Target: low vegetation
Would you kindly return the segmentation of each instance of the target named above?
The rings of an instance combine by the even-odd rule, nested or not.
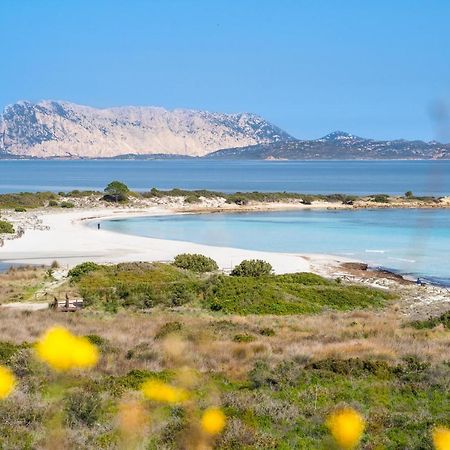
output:
[[[264,316],[239,317],[202,314],[187,309],[183,311],[155,310],[151,315],[123,312],[115,315],[85,311],[69,314],[46,311],[26,315],[11,311],[4,313],[0,335],[0,363],[12,369],[18,381],[15,392],[8,398],[0,401],[0,434],[2,448],[55,448],[56,442],[64,448],[85,449],[116,449],[123,444],[122,411],[130,411],[127,423],[132,431],[128,438],[138,439],[143,448],[176,450],[185,447],[186,440],[197,436],[189,425],[199,410],[203,411],[212,401],[221,407],[227,419],[226,427],[212,442],[212,447],[220,450],[249,449],[334,448],[325,424],[326,417],[339,406],[348,405],[360,412],[367,421],[361,448],[391,448],[432,449],[430,430],[436,425],[450,425],[449,367],[444,350],[450,342],[450,332],[423,336],[411,327],[401,327],[399,321],[390,314],[383,315],[357,312],[282,317]],[[44,331],[55,322],[70,329],[79,336],[85,336],[100,349],[100,360],[96,367],[81,374],[53,374],[34,357],[33,344]],[[146,379],[176,385],[188,375],[191,402],[187,407],[142,400],[138,392]],[[305,277],[304,282],[314,285],[321,280]]]
[[[189,270],[197,273],[201,273],[212,272],[218,270],[218,265],[213,259],[200,254],[190,254],[184,253],[176,256],[173,264],[177,267],[183,269]]]
[[[244,277],[259,277],[266,276],[270,275],[273,269],[270,263],[266,262],[262,260],[244,260],[232,269],[231,276]]]
[[[13,234],[15,231],[14,226],[9,222],[4,220],[0,220],[0,234]]]
[[[196,263],[192,265],[193,270],[188,269],[187,264],[181,269],[173,265],[157,263],[127,263],[109,266],[104,266],[93,263],[84,263],[72,269],[69,273],[73,283],[88,306],[109,311],[118,311],[123,308],[146,309],[157,307],[178,307],[184,305],[230,314],[294,314],[317,313],[328,309],[339,310],[348,310],[366,308],[379,308],[394,297],[380,290],[330,281],[313,274],[270,275],[271,266],[263,261],[247,261],[238,266],[237,276],[217,275],[203,276],[205,264],[198,265],[199,261],[206,262],[198,255],[190,256],[180,255],[179,261]]]
[[[0,304],[10,302],[25,301],[32,300],[35,293],[43,284],[48,274],[47,270],[45,268],[34,266],[26,266],[22,267],[12,268],[5,272],[0,274]]]
[[[366,196],[349,195],[340,193],[330,194],[310,194],[287,192],[241,192],[229,193],[205,190],[185,190],[176,188],[169,190],[161,190],[154,188],[146,192],[132,192],[124,182],[116,180],[108,184],[103,192],[88,190],[84,191],[76,190],[55,193],[49,192],[0,194],[0,209],[11,209],[21,211],[28,209],[60,206],[65,208],[69,204],[78,205],[80,201],[87,200],[100,205],[102,200],[113,203],[126,203],[131,199],[138,201],[142,199],[184,198],[185,205],[195,205],[201,203],[202,199],[225,199],[226,203],[233,205],[244,206],[252,202],[268,203],[287,202],[295,201],[309,206],[315,201],[320,201],[350,205],[360,201],[369,201],[380,204],[394,203],[398,205],[407,205],[414,201],[427,205],[440,203],[440,198],[428,196],[416,196],[410,191],[406,192],[404,196],[398,197],[385,194],[377,194]]]
[[[415,321],[409,324],[411,326],[417,329],[432,329],[437,327],[441,327],[450,330],[450,310],[437,317],[431,317],[428,319],[420,321]]]

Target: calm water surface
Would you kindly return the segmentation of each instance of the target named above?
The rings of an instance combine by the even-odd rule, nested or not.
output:
[[[117,232],[159,238],[194,242],[203,244],[269,251],[300,253],[323,253],[347,256],[413,276],[422,276],[439,283],[450,286],[450,210],[410,210],[391,209],[387,210],[366,210],[322,211],[312,210],[281,212],[208,214],[149,217],[111,220],[103,222],[102,228]]]
[[[158,160],[136,161],[127,160],[29,161],[0,160],[0,192],[37,191],[66,191],[76,189],[86,189],[101,190],[111,181],[115,179],[123,181],[136,190],[148,190],[153,187],[164,189],[176,187],[188,189],[205,189],[229,192],[240,191],[284,191],[308,193],[324,193],[371,194],[376,193],[399,194],[411,190],[418,195],[450,195],[450,161],[223,161],[201,160]]]

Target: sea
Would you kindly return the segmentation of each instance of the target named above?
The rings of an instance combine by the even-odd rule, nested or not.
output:
[[[371,267],[387,269],[400,274],[441,285],[450,286],[450,210],[432,209],[365,209],[361,210],[310,210],[242,213],[189,214],[172,216],[142,217],[109,220],[102,223],[102,228],[116,232],[163,239],[186,241],[209,245],[278,252],[299,253],[321,253],[342,256],[368,263]]]
[[[48,191],[60,192],[78,189],[101,190],[112,180],[124,181],[132,190],[145,191],[155,187],[159,189],[204,189],[227,192],[248,191],[272,191],[327,194],[338,193],[361,195],[380,193],[397,195],[410,191],[419,196],[450,196],[450,161],[245,161],[193,159],[173,160],[0,160],[0,193]],[[281,252],[308,253],[324,253],[346,256],[415,277],[420,276],[437,283],[450,285],[450,210],[379,209],[351,211],[310,211],[172,216],[153,218],[136,218],[105,222],[102,227],[120,232],[167,239],[175,239],[213,245]]]
[[[249,161],[196,159],[178,160],[161,160],[0,160],[0,193],[27,191],[67,191],[77,189],[101,190],[112,180],[124,181],[131,188],[138,191],[144,191],[155,187],[161,189],[170,189],[175,187],[187,189],[205,189],[228,192],[243,191],[282,191],[306,193],[342,193],[363,195],[376,193],[401,194],[411,190],[417,195],[430,195],[437,196],[450,195],[450,160],[444,161]]]

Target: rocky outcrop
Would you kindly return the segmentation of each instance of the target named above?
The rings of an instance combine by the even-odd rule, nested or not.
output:
[[[37,103],[23,101],[6,107],[0,119],[0,154],[36,157],[112,157],[124,154],[173,154],[187,156],[202,156],[219,149],[228,148],[235,148],[292,139],[288,134],[257,115],[245,113],[233,114],[226,114],[180,109],[170,111],[162,108],[154,107],[123,107],[99,109],[58,101],[44,101]]]

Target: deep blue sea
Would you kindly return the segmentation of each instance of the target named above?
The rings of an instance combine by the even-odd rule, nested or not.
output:
[[[111,180],[122,180],[135,190],[148,190],[153,187],[164,189],[176,187],[188,189],[205,189],[229,192],[238,191],[285,191],[307,193],[326,193],[371,194],[376,193],[399,194],[411,190],[417,195],[450,195],[450,161],[217,161],[201,159],[197,160],[151,160],[143,161],[121,160],[78,160],[74,161],[38,160],[20,161],[0,160],[0,192],[35,191],[66,191],[76,189],[89,189],[102,190]]]
[[[103,222],[102,227],[112,231],[151,237],[194,242],[203,244],[269,251],[297,253],[323,253],[346,256],[377,266],[415,277],[420,276],[437,283],[450,286],[450,210],[438,210],[394,209],[376,210],[344,210],[340,211],[316,210],[291,211],[285,212],[229,213],[186,215],[116,219]]]

